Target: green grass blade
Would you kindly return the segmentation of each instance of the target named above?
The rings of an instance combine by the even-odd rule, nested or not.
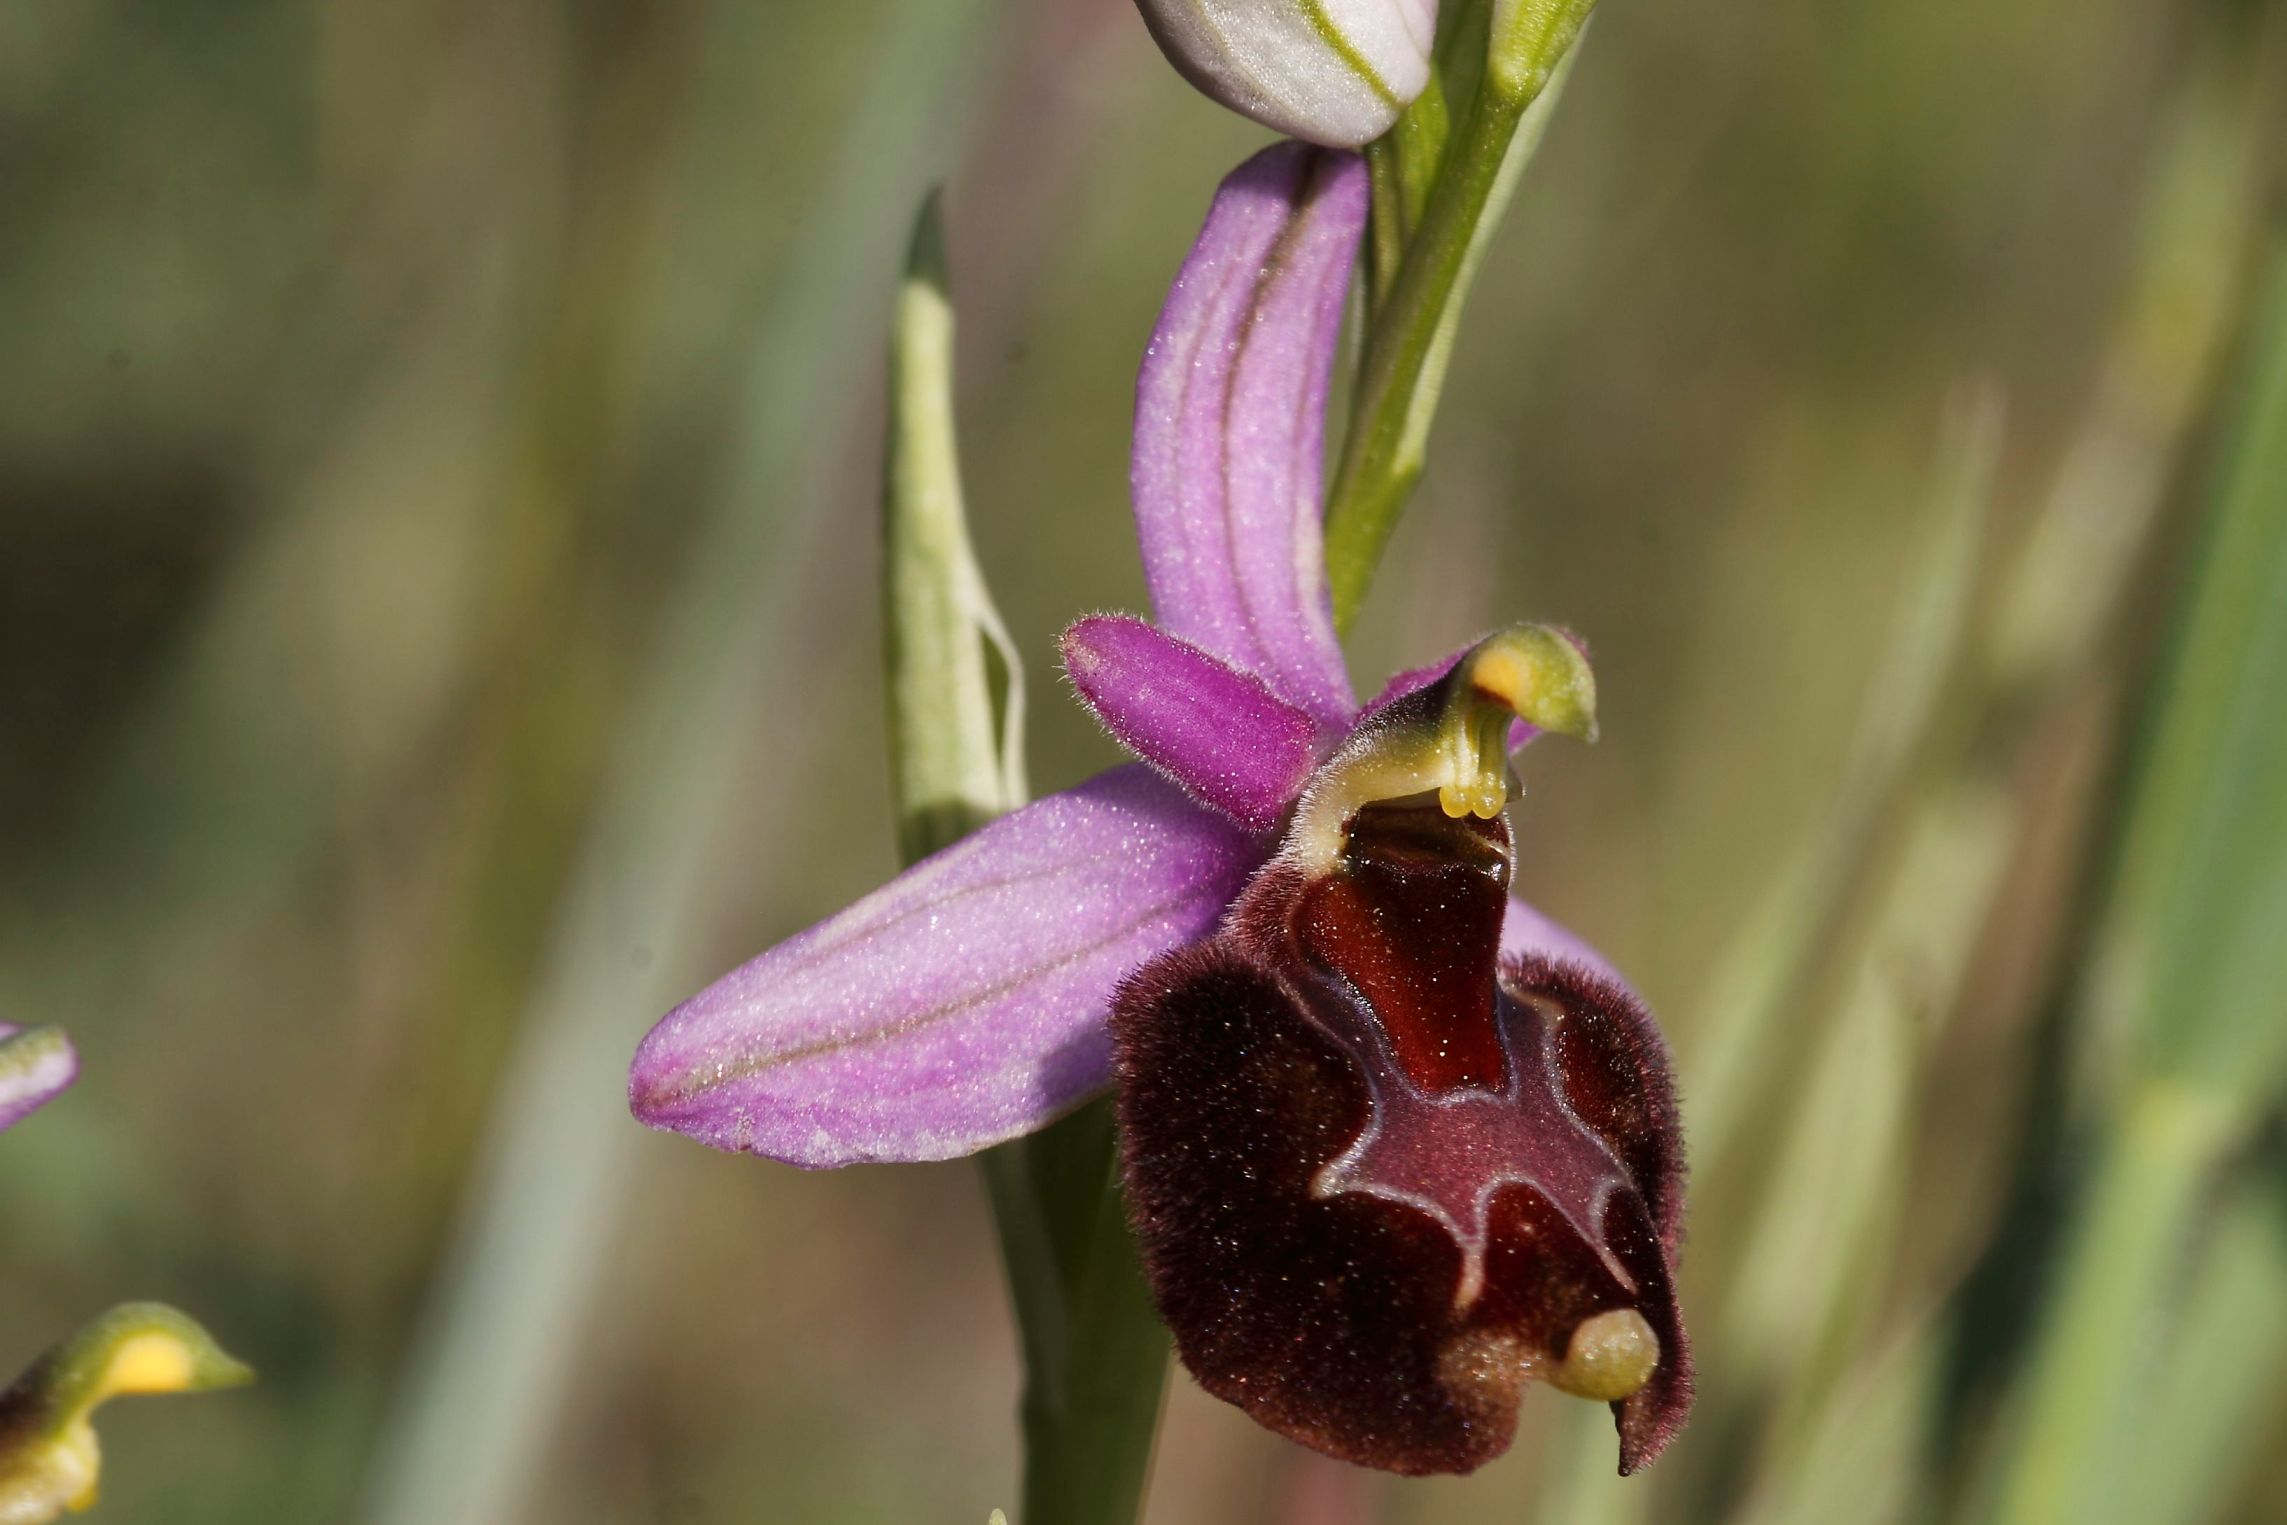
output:
[[[859,365],[847,340],[880,298],[868,255],[892,243],[919,187],[883,182],[871,167],[924,161],[978,55],[983,5],[901,3],[868,92],[853,104],[843,150],[847,157],[758,330],[739,449],[719,485],[649,671],[533,1000],[474,1180],[465,1228],[448,1257],[370,1468],[363,1518],[378,1525],[521,1518],[562,1404],[576,1389],[573,1364],[633,1181],[641,1133],[624,1114],[625,1064],[641,1025],[703,979],[714,842],[731,800],[755,784],[728,718],[753,704],[766,679],[793,680],[771,666],[822,527],[815,509],[784,515],[787,484],[803,479],[843,421]],[[630,946],[652,950],[645,964],[627,958]]]
[[[2287,978],[2287,649],[2287,242],[2274,249],[2243,387],[2211,481],[2209,507],[2169,653],[2152,692],[2098,988],[2111,1020],[2129,1035],[2123,1104],[2109,1125],[2091,1195],[2065,1249],[2064,1273],[2023,1390],[2013,1444],[2000,1462],[1993,1514],[2008,1525],[2067,1525],[2095,1507],[2102,1461],[2126,1440],[2169,1296],[2180,1281],[2186,1245],[2213,1172],[2279,1088],[2287,1040],[2280,1002]]]
[[[2185,1280],[2180,1315],[2164,1344],[2150,1380],[2138,1395],[2137,1414],[2124,1445],[2110,1452],[2104,1480],[2094,1489],[2085,1525],[2144,1525],[2153,1522],[2221,1519],[2244,1475],[2261,1459],[2287,1410],[2287,1207],[2276,1181],[2245,1184],[2225,1199],[2198,1265]]]
[[[975,560],[966,522],[954,420],[954,321],[939,200],[933,192],[920,212],[893,322],[884,498],[883,604],[892,790],[903,858],[914,862],[1023,802],[1021,665]],[[1005,715],[997,714],[987,648],[1004,664]]]
[[[2149,1070],[2176,1077],[2242,1107],[2258,1105],[2277,1090],[2287,1058],[2287,1021],[2280,1016],[2287,978],[2287,779],[2287,400],[2287,244],[2273,269],[2244,407],[2227,439],[2196,579],[2150,725],[2119,891],[2117,975]]]

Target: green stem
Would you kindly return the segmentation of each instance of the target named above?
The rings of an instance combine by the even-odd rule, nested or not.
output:
[[[2154,1359],[2148,1341],[2184,1248],[2189,1225],[2205,1204],[2203,1186],[2234,1136],[2227,1115],[2205,1097],[2157,1079],[2140,1087],[2102,1155],[2085,1213],[2062,1262],[2071,1268],[2030,1370],[2035,1374],[1992,1517],[2001,1525],[2064,1525],[2080,1517],[2078,1495],[2094,1445],[2116,1426],[2119,1406],[2136,1391],[2142,1372]]]
[[[1385,135],[1366,146],[1365,153],[1370,183],[1371,211],[1366,250],[1366,308],[1369,324],[1384,309],[1400,268],[1408,230],[1400,155],[1393,135]]]
[[[1372,210],[1367,249],[1368,323],[1375,324],[1393,290],[1409,242],[1421,222],[1441,169],[1451,127],[1444,88],[1434,71],[1423,93],[1401,113],[1390,131],[1365,147],[1371,187]]]
[[[1338,625],[1345,629],[1354,617],[1395,524],[1421,473],[1427,420],[1423,403],[1425,372],[1472,239],[1489,202],[1505,149],[1522,117],[1524,104],[1485,90],[1472,107],[1455,144],[1452,160],[1439,180],[1366,349],[1352,425],[1327,506],[1326,558]]]
[[[2287,963],[2278,930],[2287,895],[2287,728],[2277,701],[2287,664],[2287,220],[2266,231],[2265,279],[2247,332],[2244,376],[2201,482],[2202,520],[2165,658],[2151,682],[2096,962],[2084,992],[2129,1076],[2081,1216],[2059,1255],[2060,1287],[2027,1367],[2014,1443],[1997,1464],[1992,1519],[2003,1525],[2065,1525],[2103,1514],[2123,1449],[2144,1429],[2137,1406],[2171,1358],[2182,1356],[2183,1325],[2162,1322],[2182,1309],[2192,1228],[2209,1214],[2222,1166],[2274,1106],[2287,1065],[2277,1002]]]
[[[1167,1370],[1167,1337],[1154,1311],[1125,1214],[1116,1168],[1116,1141],[1110,1102],[1100,1099],[1039,1134],[1001,1146],[980,1157],[1000,1236],[1024,1358],[1024,1468],[1019,1525],[1128,1525],[1138,1517],[1150,1464]]]
[[[1527,0],[1494,6],[1485,75],[1449,148],[1384,302],[1378,302],[1360,373],[1350,428],[1328,500],[1326,558],[1338,627],[1348,628],[1422,469],[1427,439],[1462,297],[1517,168],[1533,146],[1535,133],[1520,134],[1530,108],[1547,92],[1595,0]],[[1375,278],[1383,280],[1382,224],[1387,215],[1377,208]],[[1381,174],[1402,189],[1405,176],[1393,165]],[[1403,141],[1383,156],[1407,164]]]

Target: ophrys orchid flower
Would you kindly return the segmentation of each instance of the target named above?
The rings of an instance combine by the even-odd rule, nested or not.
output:
[[[60,1029],[52,1027],[21,1028],[0,1022],[0,1131],[5,1131],[69,1087],[78,1076],[77,1052]]]
[[[118,1306],[39,1358],[0,1394],[0,1525],[40,1525],[94,1505],[102,1458],[90,1417],[105,1401],[124,1395],[200,1391],[250,1382],[253,1372],[223,1352],[202,1327],[172,1308],[150,1302]],[[69,1087],[78,1078],[78,1054],[59,1028],[0,1025],[0,1131],[5,1131]]]
[[[1405,1472],[1466,1471],[1507,1448],[1522,1385],[1531,1378],[1615,1406],[1624,1472],[1649,1462],[1681,1425],[1690,1401],[1690,1358],[1671,1283],[1681,1227],[1681,1155],[1664,1045],[1640,1000],[1588,946],[1511,896],[1510,750],[1541,730],[1592,732],[1594,681],[1578,643],[1548,627],[1513,626],[1358,703],[1336,637],[1320,549],[1323,410],[1368,191],[1359,159],[1289,143],[1262,152],[1225,180],[1162,315],[1140,374],[1131,484],[1155,624],[1117,615],[1080,620],[1063,640],[1069,678],[1110,732],[1142,759],[1001,818],[713,985],[660,1021],[636,1054],[630,1100],[640,1119],[714,1145],[808,1166],[960,1156],[1040,1127],[1118,1079],[1124,1174],[1156,1299],[1200,1383],[1282,1433],[1344,1459]]]
[[[91,1421],[96,1410],[115,1397],[208,1391],[239,1386],[253,1380],[253,1371],[222,1350],[204,1328],[173,1308],[157,1303],[130,1303],[111,1309],[44,1354],[0,1393],[0,1525],[41,1525],[95,1505],[102,1453]]]

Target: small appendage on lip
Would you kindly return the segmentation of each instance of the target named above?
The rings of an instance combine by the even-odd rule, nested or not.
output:
[[[1573,1396],[1597,1402],[1621,1402],[1643,1389],[1657,1367],[1661,1355],[1659,1340],[1646,1319],[1633,1308],[1614,1308],[1591,1316],[1573,1328],[1564,1358],[1545,1374],[1550,1385]]]

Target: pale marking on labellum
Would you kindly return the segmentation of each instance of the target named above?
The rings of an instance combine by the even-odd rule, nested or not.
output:
[[[1436,1096],[1417,1087],[1398,1064],[1379,1023],[1348,981],[1328,978],[1322,984],[1361,1018],[1371,1052],[1361,1052],[1355,1036],[1332,1030],[1303,1002],[1302,1009],[1347,1052],[1368,1082],[1370,1118],[1350,1146],[1316,1173],[1310,1193],[1321,1201],[1346,1192],[1377,1197],[1423,1212],[1446,1230],[1463,1252],[1454,1305],[1458,1312],[1471,1306],[1483,1291],[1491,1203],[1500,1188],[1515,1184],[1530,1186],[1571,1225],[1630,1295],[1639,1290],[1635,1279],[1608,1248],[1602,1228],[1610,1194],[1626,1174],[1607,1146],[1573,1112],[1563,1093],[1550,1042],[1542,1040],[1537,1055],[1553,1117],[1526,1098],[1516,1025],[1538,1013],[1552,1028],[1564,1018],[1561,1009],[1539,998],[1509,996],[1500,1033],[1507,1083],[1499,1093],[1473,1086]],[[1368,1171],[1419,1164],[1399,1150],[1378,1150],[1392,1116],[1402,1115],[1412,1129],[1447,1135],[1465,1149],[1487,1139],[1504,1160],[1480,1178],[1469,1201],[1457,1204],[1434,1195],[1428,1182],[1367,1178]],[[1598,1178],[1586,1202],[1575,1202],[1524,1161],[1528,1154],[1567,1147],[1567,1140],[1576,1164],[1593,1170]]]

